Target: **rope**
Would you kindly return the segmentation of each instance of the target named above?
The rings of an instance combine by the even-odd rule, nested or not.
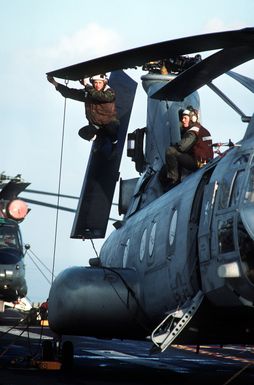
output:
[[[59,212],[60,192],[61,186],[62,166],[63,157],[64,139],[65,122],[66,118],[66,98],[64,98],[64,108],[63,115],[62,130],[62,134],[61,151],[60,158],[59,171],[58,190],[57,204],[56,217],[55,228],[54,245],[53,258],[52,267],[52,272],[51,285],[53,282],[54,278],[54,274],[56,255],[57,236],[58,230],[58,222]],[[66,79],[65,83],[67,86],[68,82]]]
[[[97,258],[99,258],[98,254],[93,241],[94,240],[90,239],[91,241],[91,243]]]
[[[51,284],[51,282],[43,272],[39,266],[35,261],[32,256],[28,253],[27,254],[30,258],[33,263],[37,268],[49,284],[50,286]]]
[[[34,250],[29,249],[29,252],[27,252],[28,256],[32,259],[30,255],[30,253],[34,256],[39,263],[45,268],[45,271],[46,269],[51,276],[52,272],[46,265],[33,251]]]

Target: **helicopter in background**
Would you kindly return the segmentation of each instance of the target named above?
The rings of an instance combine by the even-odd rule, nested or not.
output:
[[[27,183],[22,180],[20,175],[13,177],[8,177],[3,172],[0,176],[0,262],[0,311],[4,311],[5,306],[5,302],[15,302],[25,297],[27,293],[27,286],[25,277],[24,248],[19,225],[25,218],[29,211],[27,204],[22,200],[18,198],[19,193],[25,190],[25,188],[31,183]]]
[[[82,335],[102,338],[139,339],[150,338],[154,351],[163,351],[172,343],[190,343],[194,344],[215,343],[254,343],[254,210],[254,117],[247,116],[224,94],[211,81],[226,73],[254,93],[254,80],[230,71],[237,66],[254,58],[254,27],[246,29],[193,36],[150,45],[102,57],[51,72],[47,75],[75,81],[99,73],[111,72],[110,85],[116,90],[118,115],[120,119],[120,128],[117,155],[113,160],[108,158],[109,146],[106,137],[99,151],[95,151],[96,141],[92,145],[90,156],[70,238],[83,239],[104,238],[116,183],[119,179],[119,169],[137,84],[122,70],[141,66],[147,73],[140,78],[147,95],[147,123],[145,128],[137,129],[128,135],[127,155],[131,157],[140,176],[129,180],[120,180],[119,213],[124,218],[114,223],[115,229],[102,246],[99,257],[90,259],[90,266],[68,268],[58,275],[52,285],[49,295],[49,324],[51,329],[59,335]],[[204,85],[210,87],[249,124],[242,140],[235,145],[231,144],[223,156],[217,156],[193,174],[183,174],[181,183],[165,192],[159,180],[159,173],[165,162],[164,155],[167,147],[178,142],[180,138],[178,111],[190,105],[200,111],[200,102],[197,90]],[[203,60],[198,53],[210,50],[219,50]],[[195,57],[186,56],[195,52]]]

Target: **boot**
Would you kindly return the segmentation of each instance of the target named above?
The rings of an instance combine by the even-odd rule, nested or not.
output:
[[[168,191],[170,189],[175,186],[179,183],[179,180],[177,179],[173,179],[170,174],[167,170],[166,164],[165,166],[164,164],[159,172],[159,173],[158,177],[161,184],[164,190],[164,192]]]
[[[81,128],[78,133],[81,138],[88,141],[95,140],[99,129],[92,125],[88,125]]]

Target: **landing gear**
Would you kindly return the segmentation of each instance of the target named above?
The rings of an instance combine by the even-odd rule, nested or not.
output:
[[[74,350],[73,343],[70,341],[66,341],[62,342],[58,340],[57,342],[49,340],[44,340],[42,344],[42,361],[45,362],[50,362],[57,361],[61,363],[61,368],[66,371],[70,371],[73,367],[74,363]]]
[[[53,344],[51,340],[44,340],[42,343],[42,360],[45,361],[54,361],[55,357],[55,350],[53,346]]]
[[[61,355],[62,369],[67,371],[72,369],[73,368],[74,358],[74,350],[73,343],[70,341],[66,341],[62,343]]]

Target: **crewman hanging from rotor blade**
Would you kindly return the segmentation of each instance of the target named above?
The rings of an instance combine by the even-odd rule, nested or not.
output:
[[[163,167],[160,173],[160,179],[163,185],[167,185],[169,187],[178,184],[181,180],[181,168],[184,168],[190,171],[195,171],[201,167],[213,158],[212,139],[209,131],[200,124],[199,121],[198,111],[191,106],[189,106],[184,110],[179,110],[179,119],[182,125],[181,130],[181,140],[174,145],[167,148],[165,156],[166,167]]]
[[[94,140],[98,137],[106,136],[110,139],[112,146],[112,153],[116,152],[116,149],[118,138],[119,121],[117,115],[115,101],[116,96],[114,90],[109,87],[107,78],[105,74],[93,75],[90,79],[81,79],[80,82],[84,87],[83,89],[78,89],[70,88],[57,82],[52,76],[47,75],[47,80],[55,86],[56,90],[60,92],[62,96],[86,103],[85,104],[85,109],[86,117],[89,123],[89,124],[83,127],[79,131],[79,136],[84,139],[89,141]]]

